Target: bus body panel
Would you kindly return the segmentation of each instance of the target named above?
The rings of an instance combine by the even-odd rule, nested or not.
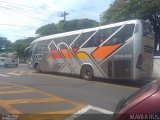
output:
[[[73,74],[80,75],[82,67],[88,65],[92,67],[94,76],[97,77],[117,79],[132,79],[136,80],[142,78],[147,70],[150,72],[153,65],[149,64],[153,62],[153,53],[149,54],[144,52],[144,46],[152,46],[146,49],[153,47],[154,42],[152,39],[154,38],[148,39],[144,38],[143,33],[143,26],[141,20],[132,20],[108,25],[95,28],[81,30],[70,32],[53,35],[39,38],[31,43],[32,47],[31,61],[34,68],[36,63],[38,63],[42,71],[46,71],[64,73],[68,73]],[[106,36],[101,43],[97,43],[98,39],[100,42],[101,37],[100,35]],[[144,71],[140,69],[140,65],[144,66]],[[143,65],[141,60],[143,56]]]
[[[144,36],[144,31],[148,28],[144,28],[144,25],[149,23],[143,21],[139,21],[138,23],[137,21],[138,27],[138,31],[139,32],[135,33],[134,37],[133,52],[134,59],[133,60],[133,65],[135,65],[135,67],[133,67],[133,79],[137,80],[138,79],[142,79],[151,77],[153,69],[153,64],[154,48],[154,39],[153,35],[149,35],[149,37]],[[150,34],[153,34],[152,30],[151,32],[150,30]]]

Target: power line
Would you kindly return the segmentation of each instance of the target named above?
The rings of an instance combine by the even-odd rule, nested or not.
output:
[[[34,28],[38,28],[38,27],[26,26],[19,25],[11,24],[0,24],[0,26],[6,26],[19,27],[23,27]]]
[[[52,14],[57,15],[58,15],[59,12],[54,13],[52,12],[47,12],[43,10],[44,11],[38,11],[24,8],[17,7],[9,5],[5,6],[7,5],[2,5],[1,3],[1,7],[5,7],[5,8],[18,10],[31,13],[42,14],[43,13],[44,14],[48,14],[46,15],[50,14],[54,15]]]
[[[32,16],[32,15],[25,12],[14,9],[6,7],[0,5],[0,7],[8,10],[12,12],[16,11],[16,13],[19,12],[19,13],[25,15],[23,16],[28,16],[34,19],[39,20],[44,22],[48,22],[49,21],[39,18],[38,18],[34,16]]]
[[[34,11],[42,12],[55,13],[60,13],[58,11],[46,10],[38,8],[36,8],[28,6],[25,5],[12,3],[4,1],[0,1],[2,3],[5,5],[5,3],[7,7],[8,6],[17,8],[29,10]]]

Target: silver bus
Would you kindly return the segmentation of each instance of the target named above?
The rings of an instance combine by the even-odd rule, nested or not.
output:
[[[30,58],[29,64],[38,72],[48,71],[50,72],[67,73],[72,74],[81,75],[83,79],[90,79],[93,77],[97,77],[113,79],[129,79],[136,80],[151,76],[153,68],[154,44],[154,37],[151,25],[147,22],[140,20],[129,20],[131,21],[126,21],[92,28],[79,30],[68,32],[56,34],[39,38],[33,41],[27,49],[29,50]]]

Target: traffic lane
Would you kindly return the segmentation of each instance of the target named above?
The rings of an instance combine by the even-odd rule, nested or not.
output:
[[[25,86],[23,85],[0,81],[0,109],[1,113],[5,113],[18,114],[18,118],[23,118],[24,120],[33,119],[34,118],[39,120],[43,118],[44,119],[48,119],[48,117],[51,119],[59,119],[63,120],[63,119],[67,118],[76,112],[80,109],[82,109],[85,105],[76,101],[75,101],[68,99],[67,99],[51,94],[35,89],[31,87]],[[30,114],[28,115],[23,115],[25,114]],[[42,114],[40,117],[39,114]]]
[[[27,71],[32,69],[28,69],[27,64],[21,64],[17,67],[10,67],[6,68],[2,66],[0,68],[0,73],[6,71],[7,72],[11,72],[15,70],[20,71],[24,70]]]
[[[109,79],[97,78],[92,79],[91,81],[99,82],[100,83],[104,83],[118,85],[125,87],[128,87],[139,88],[145,85],[151,81],[156,79],[155,78],[154,75],[149,81],[147,80],[140,80],[136,81],[132,80],[113,80]],[[14,75],[30,74],[36,74],[35,70],[31,69],[28,69],[27,65],[25,64],[23,64],[16,68],[2,68],[1,66],[0,71],[1,76],[4,76],[9,74]],[[79,76],[75,76],[66,74],[50,73],[43,73],[46,74],[51,75],[53,74],[59,76],[67,77],[80,78]]]
[[[4,109],[0,108],[0,110],[6,113],[11,112],[9,113],[15,114],[19,113],[18,118],[27,120],[32,118],[33,119],[38,119],[38,120],[42,119],[42,120],[47,118],[48,119],[60,119],[69,118],[66,120],[71,120],[71,119],[76,117],[77,119],[77,112],[80,116],[83,114],[88,114],[89,111],[96,111],[99,115],[97,116],[96,114],[96,117],[100,117],[106,120],[107,117],[106,114],[110,114],[110,118],[112,113],[114,112],[109,111],[89,105],[85,105],[83,109],[82,106],[85,104],[79,103],[79,102],[64,98],[61,100],[59,97],[58,101],[56,98],[52,98],[51,100],[48,98],[41,98],[42,97],[40,94],[40,98],[35,95],[33,93],[28,95],[28,92],[32,92],[36,90],[31,88],[32,87],[27,87],[23,85],[10,83],[6,83],[6,81],[3,83],[1,80],[0,84],[3,86],[0,86],[0,97],[2,99],[0,102],[0,106],[1,106],[7,109],[9,111],[7,111]],[[56,115],[55,112],[47,112],[48,110],[52,110],[54,111],[58,109],[63,109],[62,108],[66,110],[62,111],[56,111]],[[43,112],[41,111],[46,112],[45,115],[42,113],[44,115],[34,115],[35,111],[37,112],[35,113]],[[40,93],[47,95],[49,95],[46,93],[41,91]],[[24,113],[31,113],[31,115],[24,115]],[[70,105],[74,105],[77,107],[71,109],[72,106]],[[54,102],[59,101],[62,102],[59,104]],[[66,103],[62,103],[64,100],[69,102]],[[29,90],[24,90],[24,88],[29,88]],[[41,102],[47,102],[42,104]],[[68,106],[70,108],[65,108]],[[38,99],[33,99],[33,98],[37,98]],[[23,88],[22,90],[19,88]],[[1,96],[1,93],[2,94],[4,95]],[[52,101],[51,103],[48,102]],[[7,80],[9,78],[5,79]],[[25,94],[26,92],[27,94],[27,95]],[[54,94],[50,95],[53,96],[53,95]]]
[[[4,80],[6,81],[23,85],[31,86],[31,87],[44,91],[48,93],[54,94],[62,97],[72,99],[79,102],[84,103],[88,105],[92,105],[98,107],[112,111],[114,111],[115,107],[120,100],[124,97],[126,97],[128,96],[137,90],[138,89],[133,87],[129,87],[113,84],[111,84],[94,81],[88,81],[74,77],[64,76],[49,74],[42,74],[35,73],[28,75],[24,74],[20,76],[13,76],[6,79]]]

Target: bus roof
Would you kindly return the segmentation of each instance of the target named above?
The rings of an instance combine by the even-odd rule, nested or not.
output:
[[[101,29],[103,29],[113,27],[125,24],[134,23],[134,24],[143,20],[137,20],[139,19],[135,20],[132,20],[120,22],[106,25],[101,26],[97,27],[84,29],[72,31],[61,33],[51,35],[38,38],[31,43],[31,44],[35,42],[46,40],[48,40],[56,38],[63,37],[71,35],[79,34],[83,32],[87,32],[94,31]]]

